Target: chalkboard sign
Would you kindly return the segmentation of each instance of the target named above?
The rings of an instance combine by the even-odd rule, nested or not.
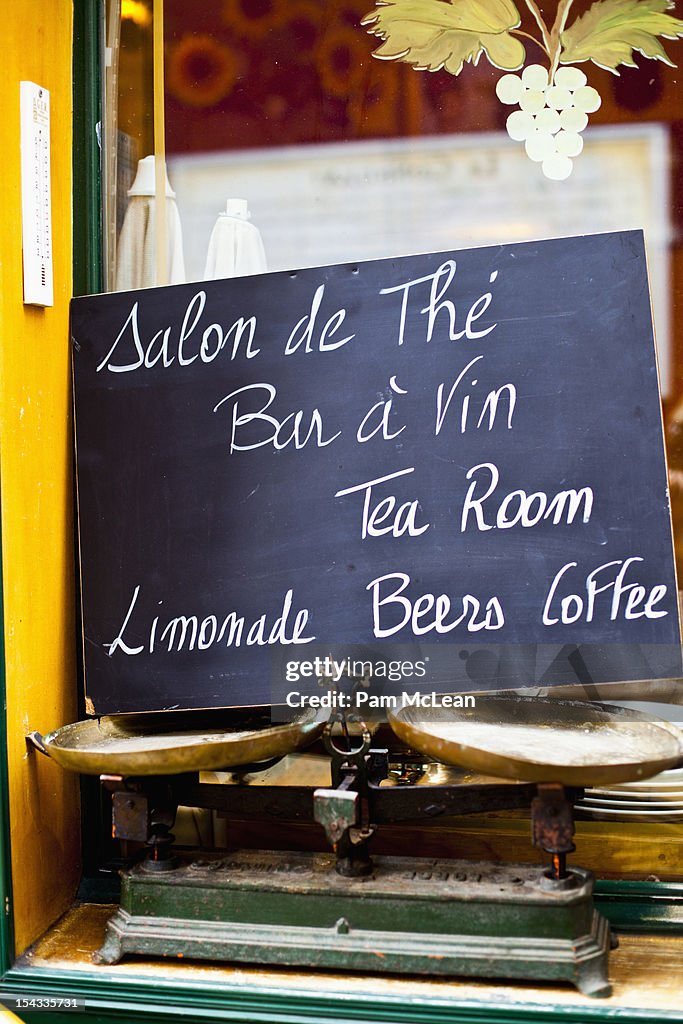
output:
[[[74,299],[72,322],[86,691],[91,712],[101,713],[268,704],[277,659],[301,661],[325,646],[389,650],[395,645],[439,649],[441,665],[461,665],[465,652],[491,645],[598,649],[592,679],[632,676],[639,665],[624,666],[624,651],[677,649],[680,639],[663,439],[643,240],[641,232],[623,232],[414,256]]]

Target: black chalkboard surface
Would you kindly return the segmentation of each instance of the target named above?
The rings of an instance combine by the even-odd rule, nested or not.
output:
[[[461,664],[466,651],[489,645],[597,647],[591,679],[621,678],[637,670],[623,652],[674,648],[680,641],[660,406],[642,233],[622,232],[416,256],[74,299],[72,321],[86,691],[94,713],[270,704],[273,667],[279,656],[300,660],[319,645],[438,646],[441,664]]]

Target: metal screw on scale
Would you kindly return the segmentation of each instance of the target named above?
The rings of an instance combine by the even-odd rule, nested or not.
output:
[[[144,863],[145,870],[158,872],[175,870],[177,863],[176,858],[172,856],[171,849],[176,837],[169,831],[167,826],[157,825],[155,833],[148,840],[149,851]]]
[[[532,844],[551,855],[551,864],[549,870],[544,873],[543,881],[555,888],[570,888],[576,885],[576,876],[567,869],[567,855],[576,849],[573,839],[575,828],[573,814],[573,801],[581,795],[579,791],[572,791],[570,800],[566,788],[558,783],[539,783],[537,789],[537,794],[531,802]]]

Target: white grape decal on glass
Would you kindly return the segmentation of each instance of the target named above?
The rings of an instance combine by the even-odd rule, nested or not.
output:
[[[361,20],[367,31],[383,40],[373,56],[385,60],[401,60],[422,71],[446,71],[457,77],[466,63],[477,64],[482,54],[496,67],[507,72],[496,83],[496,94],[500,102],[511,109],[506,122],[509,138],[523,145],[527,155],[552,180],[565,180],[572,172],[574,159],[581,154],[584,143],[583,135],[591,116],[601,105],[601,96],[589,82],[586,71],[576,65],[589,62],[618,74],[619,65],[635,67],[634,52],[674,67],[659,37],[674,40],[683,36],[683,22],[667,12],[673,8],[672,0],[598,0],[570,24],[572,0],[543,5],[556,11],[550,28],[536,0],[524,0],[530,23],[538,35],[523,28],[519,9],[509,0],[382,0]],[[525,44],[534,43],[547,63],[528,62]]]
[[[524,144],[527,155],[533,161],[540,163],[546,177],[562,181],[572,172],[573,160],[583,149],[583,132],[588,124],[590,114],[599,108],[601,99],[597,90],[588,85],[585,73],[577,67],[560,67],[550,82],[547,70],[540,65],[531,64],[525,67],[521,75],[506,74],[497,82],[496,93],[502,103],[517,107],[507,118],[506,126],[509,137]]]

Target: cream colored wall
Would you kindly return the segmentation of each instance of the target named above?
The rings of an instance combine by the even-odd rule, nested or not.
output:
[[[69,375],[68,306],[72,290],[71,195],[72,80],[72,3],[68,0],[24,0],[3,5],[0,116],[3,134],[0,209],[0,500],[6,665],[10,813],[16,949],[21,952],[70,904],[78,877],[80,848],[77,780],[37,753],[27,753],[24,735],[34,729],[45,732],[76,717],[71,422]],[[27,78],[50,90],[51,113],[52,215],[55,300],[53,308],[41,309],[22,305],[19,83]]]

